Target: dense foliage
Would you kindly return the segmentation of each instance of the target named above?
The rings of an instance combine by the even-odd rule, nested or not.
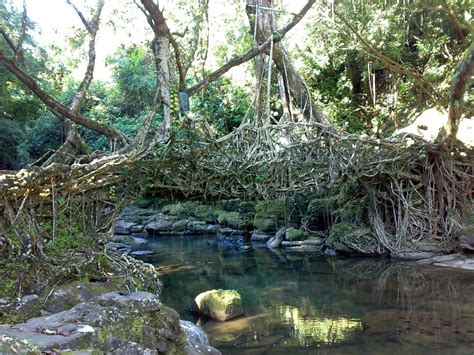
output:
[[[374,55],[375,51],[431,82],[443,98],[448,98],[449,84],[453,70],[471,41],[472,8],[467,0],[451,0],[446,3],[430,2],[413,3],[409,2],[341,2],[334,8],[321,5],[314,6],[305,30],[306,34],[290,54],[297,62],[312,95],[335,124],[349,132],[385,136],[408,123],[415,113],[434,106],[436,100],[425,90],[419,80],[401,73]],[[156,85],[156,67],[149,41],[132,45],[123,45],[106,61],[113,74],[109,83],[94,80],[80,111],[100,122],[112,124],[130,137],[134,136],[151,106]],[[65,136],[62,122],[51,113],[3,67],[0,67],[0,116],[3,134],[1,167],[13,168],[33,162],[59,147]],[[193,31],[205,34],[208,24],[199,19],[202,5],[189,8],[186,16],[179,16],[178,11],[185,12],[186,6],[181,3],[170,17],[183,32],[177,39],[183,47],[184,64],[194,54],[197,59],[190,69],[189,85],[208,73],[204,66],[209,56],[219,66],[252,46],[252,36],[246,23],[232,23],[224,34],[221,42],[212,50],[204,50],[209,43],[207,36],[193,37]],[[191,114],[206,118],[216,132],[222,134],[230,132],[240,124],[246,114],[252,113],[253,89],[256,66],[250,65],[240,72],[247,78],[236,84],[232,77],[224,77],[208,86],[191,100]],[[71,74],[78,64],[79,59],[63,58],[64,49],[55,46],[45,49],[38,48],[33,39],[39,30],[28,18],[26,35],[23,47],[24,67],[41,85],[46,91],[58,98],[61,103],[68,104],[79,84]],[[6,1],[0,1],[0,24],[14,41],[19,39],[24,13]],[[277,74],[272,76],[271,108],[276,120],[282,115]],[[65,41],[73,53],[86,47],[85,31],[77,29]],[[108,141],[96,133],[81,129],[81,133],[93,149],[105,149]],[[171,84],[173,115],[179,116],[177,79],[173,76]],[[0,48],[6,53],[13,54],[6,42],[0,39]],[[472,103],[474,99],[472,91],[466,99]],[[162,111],[158,111],[156,121],[160,121]]]

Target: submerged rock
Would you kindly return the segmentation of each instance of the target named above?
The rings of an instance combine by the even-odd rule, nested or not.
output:
[[[184,353],[187,342],[185,333],[180,326],[178,314],[173,310],[161,304],[157,296],[146,292],[123,293],[119,292],[111,292],[98,297],[88,302],[81,303],[69,310],[47,316],[30,319],[26,323],[18,324],[13,327],[9,325],[0,325],[0,350],[14,341],[36,347],[40,352],[82,351],[88,352],[93,350],[102,353],[130,354],[135,353]]]
[[[212,290],[201,293],[195,299],[195,304],[198,312],[212,319],[220,321],[225,321],[239,316],[244,314],[241,297],[237,291],[233,290],[224,290],[220,289],[218,290]]]

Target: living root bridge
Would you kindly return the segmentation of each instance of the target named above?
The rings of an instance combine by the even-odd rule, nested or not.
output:
[[[364,223],[370,227],[370,234],[364,237],[372,252],[412,250],[417,241],[434,241],[448,248],[461,227],[466,209],[473,204],[473,173],[472,150],[464,147],[448,152],[436,145],[408,136],[379,140],[361,136],[342,135],[329,126],[315,122],[297,122],[264,126],[244,125],[227,136],[217,139],[198,136],[196,132],[202,132],[201,121],[189,121],[185,138],[175,139],[142,156],[134,152],[107,156],[87,164],[64,165],[54,164],[46,168],[32,168],[14,172],[7,172],[0,176],[0,212],[3,216],[1,232],[7,240],[18,239],[16,253],[41,254],[43,241],[56,237],[60,228],[76,219],[81,231],[98,239],[111,234],[114,220],[128,201],[135,199],[150,188],[162,195],[198,196],[204,199],[237,198],[252,199],[259,198],[268,199],[289,197],[298,194],[313,194],[321,196],[348,183],[356,187],[358,196],[368,196],[367,219],[356,223]],[[44,225],[51,226],[46,233]]]

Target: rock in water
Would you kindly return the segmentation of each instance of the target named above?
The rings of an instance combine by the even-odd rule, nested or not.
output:
[[[276,233],[275,237],[274,237],[267,241],[266,246],[270,249],[275,248],[279,248],[285,235],[285,230],[286,229],[282,228]]]
[[[203,331],[201,327],[189,321],[181,320],[180,323],[181,327],[186,334],[187,338],[187,344],[185,348],[187,354],[190,355],[208,354],[213,355],[219,355],[222,353],[209,345],[209,340],[207,334]]]
[[[195,302],[198,312],[212,319],[220,321],[226,321],[244,314],[241,297],[237,291],[233,290],[224,290],[221,289],[217,290],[212,290],[201,293],[195,298]]]

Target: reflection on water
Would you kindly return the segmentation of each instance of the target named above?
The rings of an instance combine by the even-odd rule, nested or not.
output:
[[[182,318],[199,323],[209,335],[211,342],[225,354],[278,354],[299,353],[326,354],[395,353],[400,354],[474,354],[474,274],[457,270],[423,267],[377,259],[328,259],[319,254],[272,252],[265,249],[258,249],[241,254],[235,254],[208,244],[206,237],[167,237],[154,240],[139,247],[153,250],[156,254],[140,257],[160,267],[163,284],[162,301],[179,311]],[[195,295],[213,288],[237,289],[242,295],[246,315],[228,322],[216,322],[198,318],[190,312]]]
[[[325,318],[314,316],[309,316],[303,313],[301,309],[293,306],[278,306],[278,311],[282,323],[292,326],[292,336],[297,338],[299,342],[302,346],[309,346],[313,342],[328,344],[334,344],[351,337],[353,332],[362,329],[362,324],[360,320],[344,318]]]

